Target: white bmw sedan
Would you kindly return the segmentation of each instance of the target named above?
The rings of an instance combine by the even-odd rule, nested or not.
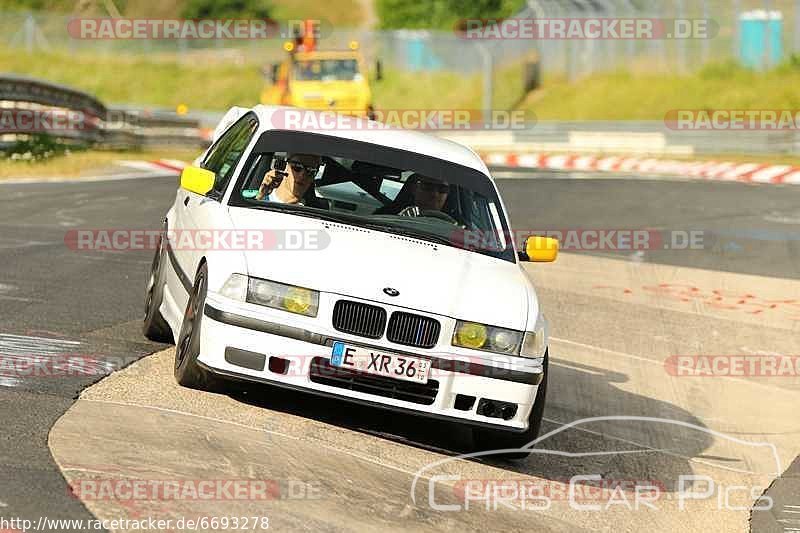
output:
[[[258,106],[250,110],[234,109],[223,120],[208,151],[183,172],[175,201],[165,218],[163,232],[147,284],[144,334],[153,340],[176,341],[174,373],[179,385],[217,391],[231,379],[257,382],[471,426],[478,449],[519,449],[537,437],[544,408],[548,376],[548,328],[533,285],[521,265],[523,261],[554,261],[558,243],[543,237],[530,237],[517,252],[504,205],[486,166],[476,154],[464,146],[420,133],[376,127],[369,120],[357,121],[362,127],[325,130],[274,128],[275,114],[286,108]]]

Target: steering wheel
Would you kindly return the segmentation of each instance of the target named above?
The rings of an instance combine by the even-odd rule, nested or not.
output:
[[[439,219],[455,225],[459,225],[458,221],[446,213],[436,210],[423,210],[416,205],[412,205],[401,210],[398,214],[399,216],[418,217],[427,217]]]

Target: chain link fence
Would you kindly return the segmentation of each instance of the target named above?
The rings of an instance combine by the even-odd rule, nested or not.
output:
[[[67,29],[71,16],[39,12],[0,12],[0,46],[22,49],[30,53],[41,51],[57,51],[70,53],[145,55],[156,60],[160,58],[167,60],[194,63],[200,58],[211,60],[233,61],[239,64],[262,64],[283,59],[286,55],[282,48],[283,39],[279,37],[264,39],[79,39],[72,36]],[[369,60],[380,59],[390,67],[408,71],[445,71],[466,75],[482,71],[483,67],[478,55],[487,44],[463,39],[451,31],[405,30],[380,31],[351,29],[322,31],[319,48],[346,49],[352,40],[360,41],[362,49]],[[493,43],[488,47],[497,61],[513,60],[526,56],[534,48],[530,42],[507,41]]]
[[[529,0],[527,7],[517,17],[548,18],[605,18],[702,19],[709,20],[715,29],[711,38],[601,40],[544,40],[536,42],[544,61],[546,74],[561,76],[573,80],[598,72],[606,72],[624,69],[632,72],[685,73],[695,71],[710,62],[738,61],[760,69],[777,65],[793,54],[800,54],[800,0]]]
[[[485,94],[483,104],[487,109],[513,107],[540,78],[556,78],[574,81],[595,73],[625,70],[635,73],[690,73],[709,63],[736,60],[757,68],[767,68],[785,61],[793,54],[800,54],[800,0],[529,0],[516,19],[704,19],[712,21],[715,31],[712,38],[656,39],[464,39],[453,31],[402,30],[386,31],[333,29],[320,40],[320,48],[346,48],[350,41],[358,40],[371,66],[379,58],[385,67],[406,73],[445,72],[460,76],[468,83],[481,83]],[[154,61],[165,60],[193,64],[232,63],[257,67],[282,60],[285,55],[281,39],[253,40],[213,39],[75,39],[68,32],[69,16],[49,13],[3,12],[0,16],[0,45],[34,53],[40,50],[60,51],[70,54],[140,55]]]
[[[772,24],[766,24],[763,51],[768,56],[766,65],[772,65],[800,51],[800,0],[528,0],[527,7],[514,17],[521,18],[556,19],[610,19],[644,18],[667,19],[710,19],[718,29],[713,38],[699,39],[521,39],[465,40],[451,31],[403,30],[385,31],[334,30],[322,39],[321,46],[342,47],[354,39],[361,41],[371,58],[379,57],[392,67],[410,71],[446,71],[467,75],[483,71],[482,56],[490,53],[495,67],[539,54],[546,65],[546,74],[565,75],[572,80],[596,72],[626,69],[633,71],[690,72],[709,62],[741,58],[743,45],[753,46],[749,21],[767,11],[773,14]],[[136,54],[194,63],[198,57],[243,63],[262,63],[280,59],[283,55],[280,39],[254,40],[195,39],[83,40],[72,38],[67,29],[70,16],[37,12],[1,12],[0,17],[0,45],[24,49],[31,53],[38,50],[57,50],[74,53]]]
[[[452,31],[404,30],[385,31],[333,29],[323,33],[319,43],[319,49],[347,49],[351,41],[357,41],[371,69],[379,59],[384,67],[404,73],[449,73],[464,79],[466,83],[482,83],[485,91],[484,105],[487,109],[511,107],[524,93],[525,63],[535,60],[536,48],[533,43],[519,40],[480,41],[464,39]],[[0,12],[0,47],[18,49],[32,54],[41,51],[56,51],[70,55],[83,54],[118,56],[145,56],[152,61],[167,61],[189,64],[233,63],[239,65],[251,65],[255,68],[284,60],[283,38],[251,39],[75,39],[68,30],[69,16],[38,12]],[[502,90],[494,91],[494,86],[500,86]]]

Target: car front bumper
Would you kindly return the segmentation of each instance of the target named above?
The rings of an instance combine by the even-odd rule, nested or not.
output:
[[[427,417],[523,433],[528,427],[528,418],[540,384],[544,376],[542,367],[512,369],[495,366],[485,359],[466,361],[446,354],[404,350],[340,333],[319,333],[277,321],[275,316],[256,316],[241,307],[229,307],[220,299],[206,302],[201,331],[201,353],[197,361],[209,372],[231,378],[264,383]],[[339,374],[340,369],[329,366],[334,341],[371,348],[386,353],[397,353],[431,359],[431,371],[428,385],[422,385],[354,372]],[[515,412],[512,416],[486,415],[485,402],[495,405],[515,405]]]

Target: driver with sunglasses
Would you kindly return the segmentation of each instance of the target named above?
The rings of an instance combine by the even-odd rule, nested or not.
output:
[[[321,160],[319,156],[307,154],[288,154],[286,172],[281,173],[274,169],[266,173],[256,196],[255,200],[266,200],[272,202],[302,205],[304,197],[312,184],[321,164]]]
[[[414,204],[422,210],[442,211],[447,200],[450,188],[448,183],[424,176],[418,175],[414,189]]]
[[[420,212],[442,212],[448,197],[450,186],[446,182],[415,173],[410,176],[410,197],[403,201],[398,198],[393,202],[377,210],[374,214],[381,215],[406,215],[415,216]]]

